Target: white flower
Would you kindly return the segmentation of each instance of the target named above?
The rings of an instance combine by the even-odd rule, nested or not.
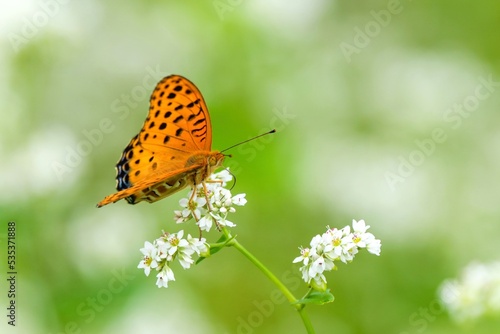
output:
[[[354,258],[354,257],[358,252],[358,248],[352,244],[350,244],[354,246],[350,247],[346,247],[340,257],[341,262],[346,263],[352,262]]]
[[[330,271],[334,266],[334,262],[322,256],[319,256],[311,265],[309,268],[309,276],[314,277],[321,275],[325,271]]]
[[[232,227],[237,226],[232,222],[230,221],[225,218],[226,215],[221,216],[223,217],[216,215],[212,215],[215,219],[218,224],[222,226]]]
[[[232,198],[232,203],[236,205],[241,206],[245,205],[247,202],[246,197],[245,199],[246,194],[242,193],[244,194],[239,194],[233,197]]]
[[[500,262],[494,262],[489,264],[471,263],[463,270],[460,278],[453,280],[447,280],[443,282],[439,290],[440,299],[445,307],[453,318],[458,322],[462,322],[474,320],[484,316],[500,315]]]
[[[190,219],[191,213],[189,210],[175,210],[174,213],[174,219],[177,224],[185,222]]]
[[[353,219],[353,235],[352,240],[355,245],[359,248],[366,248],[371,253],[376,255],[380,255],[380,246],[381,248],[380,240],[376,239],[372,233],[366,232],[370,226],[365,224],[364,219],[357,222]]]
[[[304,248],[300,247],[301,255],[293,260],[293,263],[301,262],[305,265],[308,265],[310,258],[310,253],[309,255],[310,249],[308,248]]]
[[[353,219],[353,233],[349,225],[341,229],[327,228],[326,232],[321,235],[317,235],[312,238],[310,244],[310,248],[299,248],[302,254],[293,260],[294,263],[302,262],[303,266],[300,269],[303,280],[317,290],[324,291],[326,288],[326,279],[323,273],[336,269],[335,261],[341,261],[345,263],[352,261],[354,257],[358,252],[360,248],[367,248],[370,253],[379,255],[381,245],[380,240],[376,239],[371,233],[366,232],[370,226],[366,225],[363,220],[357,222]]]
[[[179,231],[180,232],[169,234],[165,234],[161,237],[156,240],[156,244],[158,245],[158,257],[161,259],[165,259],[170,262],[175,257],[179,247],[184,246],[187,242],[186,240],[182,239],[184,232],[183,230]]]
[[[174,274],[170,267],[169,268],[166,264],[162,269],[157,275],[157,280],[156,284],[159,288],[164,287],[168,287],[168,282],[170,281],[174,281],[175,279]]]
[[[227,168],[217,173],[213,174],[209,177],[209,180],[215,181],[219,181],[223,182],[221,184],[222,187],[226,186],[227,182],[230,182],[233,178],[231,174],[229,172],[229,168]]]
[[[367,245],[367,251],[371,253],[378,256],[380,255],[381,247],[381,241],[373,237],[373,241],[372,239]]]
[[[178,254],[180,265],[185,269],[189,269],[192,263],[193,265],[194,261],[191,256],[194,252],[194,250],[190,248],[185,248]]]
[[[189,234],[184,238],[184,231],[182,230],[176,233],[165,233],[159,238],[155,240],[153,244],[145,241],[145,247],[140,250],[144,256],[138,267],[144,269],[146,275],[149,275],[151,267],[160,272],[157,275],[157,283],[158,287],[167,287],[169,281],[175,280],[174,274],[170,266],[176,258],[184,269],[188,269],[194,262],[193,255],[196,254],[200,256],[209,256],[209,250],[205,238],[199,239],[194,238]]]
[[[213,219],[211,215],[209,214],[207,214],[198,221],[198,223],[197,223],[200,229],[200,230],[209,232],[213,224]]]
[[[178,202],[182,209],[174,211],[174,220],[178,223],[183,223],[194,217],[200,230],[209,232],[214,224],[218,227],[235,227],[234,223],[228,219],[228,215],[236,211],[235,206],[244,206],[247,201],[244,194],[232,195],[228,189],[222,188],[232,179],[232,175],[226,170],[210,175],[204,184],[197,185],[196,189],[189,191],[187,198],[183,198]],[[167,287],[169,281],[175,280],[174,274],[171,268],[173,262],[177,260],[184,269],[190,268],[195,262],[194,256],[206,257],[210,256],[210,249],[204,238],[194,238],[189,234],[184,239],[184,230],[174,233],[165,233],[152,243],[146,242],[145,247],[140,250],[145,255],[137,267],[143,269],[148,276],[152,268],[157,270],[157,287]],[[195,194],[191,201],[193,190]]]
[[[304,266],[300,268],[300,270],[302,274],[302,278],[306,283],[310,282],[312,278],[309,275],[309,271],[307,266]]]
[[[226,207],[231,205],[231,198],[232,196],[230,190],[221,187],[217,187],[214,192],[211,203],[212,203],[218,208],[226,206]]]
[[[193,190],[189,192],[187,198],[182,198],[179,202],[182,209],[174,211],[174,220],[178,223],[183,223],[194,217],[200,230],[209,232],[215,222],[218,226],[225,226],[232,227],[236,226],[233,222],[227,219],[228,214],[236,212],[235,206],[242,206],[247,203],[246,194],[239,194],[232,196],[230,190],[224,188],[227,182],[232,180],[232,175],[226,170],[222,170],[221,172],[213,174],[206,180],[204,184],[198,184],[195,190],[196,196],[194,200],[190,202],[190,200]]]
[[[361,234],[365,233],[368,228],[370,228],[370,226],[365,224],[365,220],[361,220],[357,222],[353,219],[352,223],[353,229],[353,233],[360,234]]]
[[[325,246],[323,242],[323,239],[321,235],[317,235],[313,237],[310,243],[311,249],[313,249],[318,253],[322,253]]]
[[[157,252],[158,251],[156,247],[152,244],[150,242],[146,241],[143,248],[140,249],[144,256],[143,260],[139,263],[138,268],[144,268],[145,276],[149,276],[151,268],[155,268],[159,266],[156,260]]]
[[[176,222],[183,222],[187,220],[192,215],[194,215],[194,218],[198,220],[201,215],[201,210],[206,204],[206,199],[203,195],[203,197],[197,197],[191,201],[187,198],[183,198],[179,200],[179,205],[184,209],[178,214],[174,210]],[[189,198],[191,197],[189,194]]]
[[[187,240],[190,246],[190,248],[194,250],[198,255],[207,256],[209,252],[209,248],[205,238],[194,238],[190,235],[188,235]]]

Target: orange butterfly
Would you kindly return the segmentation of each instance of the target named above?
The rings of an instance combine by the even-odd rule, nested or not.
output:
[[[162,79],[157,85],[150,99],[149,113],[140,132],[128,144],[116,166],[117,174],[117,192],[104,198],[96,207],[101,207],[124,198],[131,204],[135,204],[141,201],[155,202],[172,194],[184,188],[188,185],[194,188],[197,184],[204,184],[206,179],[217,168],[221,166],[225,156],[218,151],[211,151],[212,131],[208,109],[200,92],[194,84],[184,77],[177,75],[172,75]]]

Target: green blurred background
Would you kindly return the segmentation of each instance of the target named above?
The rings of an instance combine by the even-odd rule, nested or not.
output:
[[[269,305],[276,288],[235,249],[227,249],[187,271],[175,266],[176,281],[167,289],[157,289],[154,277],[146,277],[136,268],[144,241],[156,239],[162,229],[172,231],[183,228],[196,235],[196,228],[176,225],[171,218],[183,193],[154,204],[129,205],[123,201],[97,210],[94,204],[114,191],[115,164],[129,140],[138,132],[147,113],[149,96],[156,81],[171,73],[185,75],[200,88],[211,111],[214,149],[222,149],[274,127],[279,133],[233,150],[233,158],[227,161],[239,180],[232,193],[246,192],[249,203],[233,216],[239,241],[286,281],[297,297],[306,292],[291,261],[315,234],[322,233],[326,225],[341,227],[363,218],[383,244],[380,258],[362,252],[355,261],[326,276],[336,299],[333,304],[307,307],[317,333],[494,333],[500,321],[494,315],[463,326],[454,322],[437,302],[437,290],[445,279],[455,277],[469,261],[491,262],[499,258],[500,118],[498,114],[500,78],[500,3],[496,1],[469,2],[465,1],[264,1],[87,1],[39,0],[1,3],[0,100],[2,119],[0,126],[0,196],[2,305],[6,305],[5,244],[8,220],[17,223],[18,316],[16,329],[9,327],[2,311],[2,332],[38,333],[305,333],[299,317],[285,302]],[[217,232],[205,236],[215,242]]]

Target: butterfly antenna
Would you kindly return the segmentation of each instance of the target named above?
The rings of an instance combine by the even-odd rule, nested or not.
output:
[[[234,182],[233,183],[230,189],[228,190],[232,190],[235,187],[237,179],[236,180],[236,175],[232,173],[229,169],[226,169],[233,177]]]
[[[274,129],[272,130],[267,132],[251,138],[238,143],[227,148],[219,152],[221,152],[221,153],[233,148],[240,145],[248,142],[259,138],[266,135],[271,134],[276,132],[276,130]]]

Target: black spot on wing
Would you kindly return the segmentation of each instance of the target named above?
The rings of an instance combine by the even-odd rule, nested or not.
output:
[[[201,128],[194,129],[191,131],[192,135],[199,138],[200,137],[204,136],[206,133],[207,132],[206,129],[207,128],[205,124],[204,126],[200,127]]]

